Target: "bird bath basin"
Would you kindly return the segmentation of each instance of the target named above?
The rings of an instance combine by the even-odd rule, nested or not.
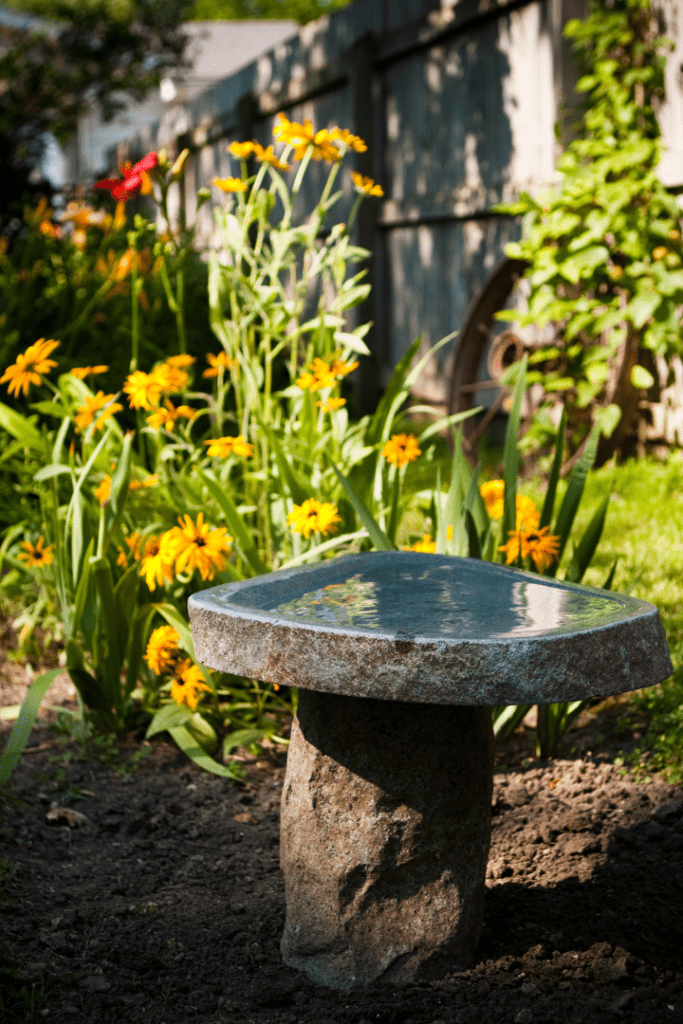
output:
[[[293,724],[282,798],[281,863],[286,885],[287,914],[282,944],[283,960],[329,988],[350,989],[379,981],[392,984],[439,977],[471,963],[482,928],[485,873],[489,847],[493,764],[492,705],[549,703],[609,695],[658,683],[673,672],[657,608],[640,600],[471,559],[412,552],[371,552],[345,556],[304,568],[284,570],[199,592],[188,601],[197,660],[217,670],[300,688],[297,716]]]

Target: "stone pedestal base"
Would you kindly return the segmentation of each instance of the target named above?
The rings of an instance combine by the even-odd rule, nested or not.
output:
[[[282,799],[281,864],[286,886],[287,915],[281,947],[285,963],[306,973],[314,982],[338,989],[361,987],[376,981],[392,984],[435,978],[470,965],[482,927],[485,874],[490,841],[493,741],[490,709],[393,702],[300,690],[298,712],[293,726]]]

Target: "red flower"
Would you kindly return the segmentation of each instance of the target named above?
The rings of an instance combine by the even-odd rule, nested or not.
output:
[[[93,188],[110,190],[117,201],[125,201],[133,196],[134,192],[143,184],[142,173],[152,170],[157,165],[157,156],[156,152],[151,152],[140,161],[131,166],[130,162],[126,162],[120,166],[121,179],[104,179],[94,183]]]

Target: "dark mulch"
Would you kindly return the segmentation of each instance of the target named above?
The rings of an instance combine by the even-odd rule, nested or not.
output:
[[[0,980],[7,1024],[34,1021],[104,1024],[337,1024],[588,1024],[618,1021],[646,1024],[683,1021],[683,793],[658,778],[639,784],[604,756],[531,763],[498,772],[495,779],[493,831],[483,937],[475,965],[440,982],[346,994],[321,989],[281,963],[279,945],[284,919],[284,892],[278,864],[280,791],[284,766],[274,762],[246,786],[232,787],[195,769],[163,743],[128,778],[96,763],[54,761],[55,750],[23,756],[12,787],[25,806],[6,805],[0,823]],[[80,812],[86,820],[69,822],[58,807]]]

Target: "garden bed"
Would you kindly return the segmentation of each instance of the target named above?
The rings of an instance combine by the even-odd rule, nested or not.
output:
[[[348,994],[321,989],[281,963],[279,943],[284,921],[284,891],[279,869],[279,806],[285,754],[275,747],[247,764],[248,782],[237,787],[202,773],[171,746],[158,741],[132,769],[130,760],[140,744],[122,744],[119,763],[102,764],[73,744],[24,754],[13,778],[13,791],[24,803],[6,805],[0,829],[0,861],[3,871],[0,905],[3,998],[13,1020],[132,1022],[151,1024],[286,1024],[290,1022],[376,1024],[499,1021],[525,1023],[680,1020],[683,998],[680,950],[683,945],[683,792],[656,776],[640,783],[613,762],[613,751],[567,758],[570,744],[582,750],[615,710],[610,706],[565,737],[564,757],[543,764],[531,758],[527,733],[519,733],[499,748],[483,936],[475,965],[441,982]],[[29,742],[35,747],[56,741],[43,725]],[[21,1008],[30,997],[35,1000],[34,1016]]]

